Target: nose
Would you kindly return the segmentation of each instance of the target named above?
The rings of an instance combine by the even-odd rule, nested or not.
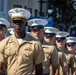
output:
[[[21,24],[20,23],[16,23],[16,26],[20,26],[21,28]]]
[[[16,23],[16,25],[20,25],[20,23]]]
[[[38,30],[36,30],[35,33],[38,33]]]

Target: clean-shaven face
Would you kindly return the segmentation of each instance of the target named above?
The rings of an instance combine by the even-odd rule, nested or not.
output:
[[[40,28],[36,29],[32,29],[31,34],[32,36],[38,40],[41,40],[44,34],[44,32],[43,28],[38,29]]]
[[[69,52],[70,51],[74,51],[75,49],[75,44],[70,44],[72,45],[67,44],[66,46]]]
[[[55,44],[55,39],[56,39],[55,35],[51,36],[49,36],[49,37],[45,35],[44,38],[45,41],[51,44]]]
[[[14,20],[12,21],[12,25],[14,29],[14,31],[18,33],[22,32],[25,28],[25,23],[26,25],[27,20],[23,19],[19,20]]]
[[[61,48],[64,47],[65,47],[66,40],[65,39],[59,40],[56,39],[56,43],[57,47]]]

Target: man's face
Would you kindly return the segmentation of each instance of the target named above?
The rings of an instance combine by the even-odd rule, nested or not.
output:
[[[49,34],[49,37],[48,34],[43,34],[45,35],[44,38],[45,41],[51,44],[55,44],[55,35]]]
[[[64,47],[65,47],[66,40],[64,39],[60,39],[59,41],[56,37],[56,44],[59,48]]]
[[[43,36],[44,32],[43,28],[39,27],[36,28],[38,29],[30,28],[32,29],[31,34],[33,37],[39,40],[41,40]]]
[[[0,27],[0,38],[1,40],[4,36],[6,32],[6,27]]]
[[[69,52],[70,51],[74,51],[75,49],[75,44],[69,44],[71,45],[67,44],[66,46]]]
[[[18,33],[22,32],[25,28],[25,24],[27,23],[27,20],[23,19],[19,20],[14,20],[12,21],[12,25],[14,29],[14,31]]]

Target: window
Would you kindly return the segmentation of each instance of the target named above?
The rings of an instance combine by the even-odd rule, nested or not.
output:
[[[24,6],[25,9],[27,9],[27,6]]]
[[[20,5],[13,5],[13,8],[22,8],[22,6]]]
[[[40,12],[38,13],[42,16],[44,16],[44,12]]]
[[[4,0],[0,0],[0,12],[4,12]]]
[[[38,11],[39,10],[35,9],[35,14],[36,18],[38,15]]]

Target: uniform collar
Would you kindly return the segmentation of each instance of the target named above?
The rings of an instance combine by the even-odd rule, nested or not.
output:
[[[43,39],[44,40],[40,43],[43,45],[51,45],[48,43]]]
[[[16,37],[15,38],[15,34],[12,34],[10,37],[11,41],[10,39],[9,42],[14,42],[18,44],[18,41]]]
[[[31,34],[26,33],[26,35],[24,39],[25,40],[30,41],[34,41],[35,40],[36,42],[36,39],[31,36]]]
[[[37,40],[30,35],[26,33],[26,35],[23,41],[22,42],[28,41],[26,42],[31,41],[35,41]],[[10,42],[12,42],[12,41],[17,43],[18,45],[18,41],[16,37],[15,38],[15,34],[13,34],[12,33]]]

